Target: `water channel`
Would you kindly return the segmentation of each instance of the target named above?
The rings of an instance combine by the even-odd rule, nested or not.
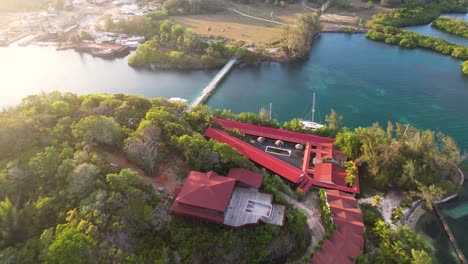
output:
[[[308,60],[288,64],[270,63],[237,67],[232,71],[207,103],[214,108],[228,108],[234,112],[249,111],[256,112],[272,103],[273,107],[273,117],[282,122],[295,117],[308,118],[311,108],[313,91],[317,93],[317,108],[316,121],[322,121],[332,108],[344,116],[345,125],[349,127],[367,126],[377,121],[385,125],[387,121],[409,123],[418,127],[443,132],[455,138],[463,149],[468,149],[468,77],[462,74],[459,60],[421,49],[408,50],[368,40],[361,34],[328,33],[320,35],[314,43]],[[135,70],[127,65],[127,59],[104,60],[70,51],[56,51],[51,47],[12,47],[0,48],[0,84],[1,90],[0,107],[16,105],[27,95],[56,90],[81,94],[92,93],[117,93],[138,94],[150,97],[180,97],[193,100],[215,74],[216,70],[190,71],[158,71],[154,72]],[[452,263],[456,260],[446,237],[433,215],[425,215],[416,228],[434,242],[435,254],[440,263]],[[456,217],[448,220],[464,252],[468,255],[468,237],[464,227],[468,221],[468,189],[465,184],[464,195],[459,199],[449,204],[443,211],[449,215],[454,210]],[[407,28],[425,34],[438,36],[468,46],[467,40],[435,30],[429,25]],[[468,15],[458,15],[466,20]]]

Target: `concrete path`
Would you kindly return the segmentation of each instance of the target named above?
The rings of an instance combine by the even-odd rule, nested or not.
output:
[[[308,256],[309,259],[312,253],[314,248],[318,243],[323,238],[325,230],[324,226],[322,224],[321,216],[321,212],[319,208],[318,197],[317,192],[309,192],[306,196],[303,202],[299,202],[294,199],[283,193],[282,194],[283,196],[289,203],[303,211],[307,217],[307,224],[309,228],[311,233],[312,239],[311,243],[308,248],[304,254],[304,256]]]

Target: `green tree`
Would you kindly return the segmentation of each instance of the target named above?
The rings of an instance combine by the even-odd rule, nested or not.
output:
[[[411,253],[413,260],[412,258],[411,264],[431,264],[432,262],[432,260],[430,256],[427,252],[423,250],[419,250],[411,249]]]
[[[219,157],[222,164],[223,172],[227,173],[230,168],[235,167],[240,167],[254,169],[253,164],[244,156],[228,145],[223,143],[219,143],[215,141],[210,141],[213,145],[212,150],[217,153]]]
[[[308,54],[312,39],[313,36],[320,31],[321,27],[318,15],[313,13],[306,13],[299,18],[293,26],[286,26],[284,30],[284,40],[288,53],[294,57],[304,57]],[[279,1],[275,0],[275,5],[276,7]]]
[[[454,139],[448,136],[446,136],[440,133],[439,132],[437,136],[442,145],[441,154],[444,159],[455,164],[459,164],[461,161],[461,157],[460,150],[457,145]]]
[[[11,202],[8,197],[1,201],[0,202],[0,250],[13,245],[18,242],[24,239],[27,234],[26,231],[26,226],[24,226],[24,218],[23,212],[17,209]]]
[[[419,183],[417,183],[418,188],[418,192],[413,192],[413,194],[418,196],[424,200],[427,206],[428,206],[431,210],[435,202],[441,199],[445,193],[445,192],[442,188],[438,187],[433,184],[429,186],[426,186]]]
[[[184,153],[185,158],[190,165],[193,169],[206,172],[212,170],[218,170],[220,167],[220,158],[218,154],[212,150],[213,145],[212,141],[208,141],[204,139],[201,135],[197,134],[193,136],[184,135],[176,139],[177,145]]]
[[[78,230],[77,228],[72,226],[68,226],[59,232],[54,240],[47,250],[46,263],[96,263],[96,261],[92,254],[95,243],[94,239]]]
[[[354,160],[358,158],[361,154],[362,140],[364,133],[365,135],[366,128],[357,127],[353,132],[346,128],[342,131],[337,134],[334,145],[340,149],[349,159]]]
[[[262,107],[259,112],[259,118],[264,121],[268,120],[269,118],[270,113],[269,112],[266,108]]]
[[[77,198],[82,199],[86,197],[96,189],[97,179],[98,175],[100,171],[96,165],[85,163],[78,165],[68,177],[68,191]]]
[[[65,116],[69,115],[70,111],[71,110],[69,105],[67,102],[60,100],[61,101],[56,101],[52,104],[52,108],[54,113],[57,117],[65,117]]]
[[[463,73],[468,75],[468,61],[464,61],[461,65]]]
[[[132,186],[135,186],[140,180],[138,173],[130,169],[123,169],[125,170],[121,170],[119,174],[108,174],[106,177],[106,181],[109,185],[112,190],[120,192],[125,192],[126,189]]]
[[[202,133],[208,128],[211,123],[213,119],[212,112],[211,114],[211,110],[208,106],[204,105],[202,105],[189,112],[186,112],[183,118],[193,129],[194,130],[200,133]]]
[[[160,141],[161,133],[161,129],[155,124],[149,121],[142,121],[137,131],[130,137],[125,140],[125,145],[124,150],[127,155],[140,166],[146,172],[149,177],[154,175],[157,164],[160,159],[159,155],[161,146],[162,145]]]
[[[334,109],[332,109],[330,115],[327,115],[325,119],[327,123],[328,128],[329,128],[332,135],[336,135],[340,130],[342,127],[343,120],[343,116],[338,114]]]
[[[100,143],[110,145],[120,144],[123,137],[123,132],[121,128],[117,123],[112,117],[98,116],[91,116],[82,119],[77,123],[73,125],[72,130],[75,137],[82,140],[86,144],[96,143]]]
[[[294,118],[293,120],[287,121],[283,124],[283,128],[292,131],[301,132],[305,131],[304,130],[301,123],[301,119],[297,118]]]

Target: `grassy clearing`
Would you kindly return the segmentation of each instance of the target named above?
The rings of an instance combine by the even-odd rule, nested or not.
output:
[[[283,27],[279,25],[267,22],[257,20],[243,16],[232,11],[227,10],[220,13],[207,15],[177,16],[171,17],[174,21],[187,27],[192,28],[195,33],[208,36],[221,37],[237,41],[240,40],[262,46],[266,46],[281,39],[283,32]],[[321,16],[324,31],[339,31],[350,27],[359,28],[359,23],[364,23],[374,14],[381,12],[387,12],[392,9],[383,8],[378,5],[369,10],[364,8],[365,2],[361,0],[349,0],[354,4],[352,8],[345,10],[338,7],[333,7]],[[300,2],[283,7],[275,7],[270,4],[259,3],[247,5],[230,2],[225,2],[226,8],[231,8],[252,16],[276,21],[287,24],[292,24],[303,14],[310,11],[302,6]]]
[[[283,32],[283,26],[246,17],[231,11],[227,10],[220,13],[207,15],[179,16],[171,17],[174,21],[187,27],[192,28],[194,33],[205,35],[222,37],[234,40],[240,40],[262,46],[267,46],[272,43],[281,39]],[[226,8],[231,8],[252,16],[276,21],[288,24],[293,24],[298,17],[305,12],[301,4],[288,5],[287,7],[275,7],[272,5],[260,4],[246,5],[229,2],[231,3],[226,3]]]
[[[258,45],[265,46],[282,38],[283,26],[256,20],[236,14],[230,11],[225,11],[225,12],[212,15],[177,16],[172,18],[175,22],[187,27],[192,28],[193,32],[203,35],[224,37],[225,38],[235,40],[241,40],[250,43],[255,43]]]

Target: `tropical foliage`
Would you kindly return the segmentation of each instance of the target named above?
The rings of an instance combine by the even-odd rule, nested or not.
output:
[[[286,206],[284,227],[265,225],[236,230],[171,215],[169,211],[172,199],[144,182],[153,181],[160,167],[178,160],[181,180],[190,170],[215,171],[225,174],[230,168],[239,166],[256,169],[251,162],[226,145],[207,140],[198,132],[212,121],[202,108],[186,115],[179,115],[185,105],[172,103],[160,98],[148,99],[140,96],[95,94],[80,96],[74,94],[53,92],[49,94],[28,96],[19,106],[0,111],[0,263],[166,263],[199,261],[203,263],[258,263],[302,256],[310,241],[305,215],[282,201]],[[264,191],[271,192],[282,186],[274,183],[275,178],[264,171]]]
[[[468,0],[444,0],[440,1],[432,1],[426,2],[406,1],[402,7],[388,13],[374,15],[369,24],[371,28],[366,35],[369,39],[383,42],[394,45],[398,45],[404,48],[414,48],[418,47],[427,49],[464,60],[468,60],[468,47],[461,45],[450,43],[440,38],[428,36],[405,30],[399,29],[402,27],[429,23],[439,17],[442,12],[459,12],[464,13],[468,7]],[[449,26],[445,24],[445,28],[459,32],[459,26]]]
[[[405,263],[409,264],[418,263],[432,263],[432,261],[429,254],[431,249],[428,243],[419,235],[408,227],[400,226],[393,230],[384,222],[381,213],[374,207],[368,204],[361,205],[361,210],[363,214],[363,219],[366,226],[366,236],[369,245],[377,250],[369,250],[364,254],[357,258],[356,263],[362,264],[373,263]]]
[[[431,23],[432,27],[448,32],[452,34],[459,35],[468,38],[468,22],[462,19],[453,19],[449,17],[440,17],[438,18]]]
[[[463,73],[468,75],[468,60],[466,61],[464,61],[461,65]]]
[[[298,19],[294,25],[290,26],[286,26],[284,32],[284,47],[288,54],[294,57],[304,57],[308,54],[312,40],[313,36],[320,31],[321,27],[319,19],[319,15],[314,13],[308,13],[303,15]]]
[[[419,186],[429,186],[433,184],[449,192],[453,192],[455,188],[451,180],[452,175],[457,175],[452,164],[460,164],[460,151],[454,140],[448,136],[428,130],[421,131],[409,125],[396,124],[396,126],[389,122],[386,130],[376,124],[368,128],[357,128],[353,131],[345,129],[337,135],[335,145],[342,150],[345,154],[354,159],[365,168],[364,181],[378,189],[397,188],[401,190],[418,190]]]
[[[404,48],[413,48],[418,47],[428,49],[447,55],[464,60],[468,60],[468,47],[461,45],[451,43],[437,37],[428,36],[390,26],[385,26],[381,24],[376,24],[367,32],[367,37],[372,40],[383,41],[388,44],[397,45]]]
[[[212,40],[205,42],[201,41],[198,35],[193,33],[188,29],[169,20],[163,20],[161,21],[153,21],[148,25],[151,25],[153,37],[138,47],[135,53],[129,59],[129,65],[136,67],[165,68],[209,68],[222,66],[227,60],[227,59],[236,55],[241,59],[250,60],[257,55],[244,48],[242,41],[233,45],[226,45],[224,40]]]

